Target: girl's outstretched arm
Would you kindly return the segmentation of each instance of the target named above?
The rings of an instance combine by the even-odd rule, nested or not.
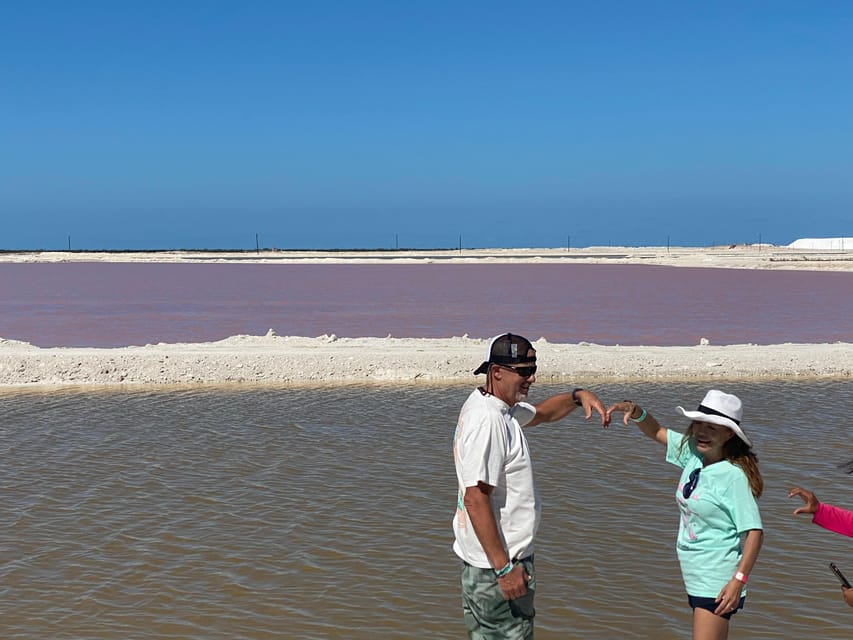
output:
[[[793,511],[794,515],[805,514],[813,514],[812,522],[826,529],[842,535],[853,537],[853,511],[849,511],[836,506],[820,502],[812,491],[799,487],[795,487],[789,491],[789,498],[797,496],[803,500],[804,504]]]
[[[627,400],[611,405],[606,412],[606,421],[610,423],[612,413],[617,412],[624,413],[623,422],[627,427],[629,420],[633,421],[644,434],[663,445],[667,445],[667,429],[658,423],[658,422],[647,410],[631,401]]]

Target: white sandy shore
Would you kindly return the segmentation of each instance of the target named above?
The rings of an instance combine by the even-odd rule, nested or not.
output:
[[[272,250],[233,252],[221,251],[93,252],[40,251],[22,252],[0,252],[0,262],[146,262],[199,263],[224,262],[291,264],[296,263],[327,264],[344,263],[512,263],[525,262],[532,263],[643,264],[694,267],[757,269],[783,269],[853,271],[853,241],[844,249],[779,247],[771,245],[728,245],[703,248],[691,247],[617,247],[489,249],[370,251],[282,251]]]
[[[360,383],[472,383],[478,379],[471,372],[481,361],[487,340],[464,337],[441,339],[351,338],[320,337],[311,338],[268,336],[235,336],[215,343],[187,344],[163,344],[106,349],[98,348],[39,348],[26,343],[0,339],[0,387],[40,387],[126,385],[269,384],[308,385]],[[539,357],[538,381],[582,383],[589,381],[680,381],[848,378],[853,377],[853,343],[663,347],[605,346],[589,344],[551,344],[540,338],[535,344]]]

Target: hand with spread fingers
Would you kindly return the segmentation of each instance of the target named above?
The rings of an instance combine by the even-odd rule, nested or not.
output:
[[[793,511],[793,515],[811,515],[813,523],[830,531],[853,538],[853,511],[848,510],[834,505],[819,501],[812,491],[799,487],[793,487],[788,494],[788,498],[797,497],[802,499],[804,504]]]
[[[813,492],[799,487],[795,487],[790,490],[788,496],[790,498],[797,496],[803,499],[804,505],[795,509],[793,513],[795,515],[806,514],[815,514],[820,506],[820,503]]]
[[[581,404],[586,421],[592,417],[593,410],[599,414],[601,418],[601,424],[605,427],[610,424],[610,415],[597,395],[590,391],[584,389],[580,389],[575,391],[575,396]]]
[[[633,402],[629,400],[625,400],[613,404],[606,409],[606,420],[608,424],[611,422],[613,413],[623,413],[623,425],[628,426],[631,415],[633,415],[634,410],[637,405]]]

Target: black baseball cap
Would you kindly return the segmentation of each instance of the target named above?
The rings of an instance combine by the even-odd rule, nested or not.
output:
[[[479,367],[474,371],[474,375],[486,373],[490,364],[506,365],[531,364],[536,362],[535,350],[529,340],[516,334],[504,333],[492,338],[487,348],[485,359]],[[532,349],[533,355],[528,354]]]

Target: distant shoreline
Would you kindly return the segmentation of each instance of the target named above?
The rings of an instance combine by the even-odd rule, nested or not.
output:
[[[283,264],[408,264],[452,263],[456,264],[521,263],[621,264],[645,264],[686,267],[830,271],[853,271],[853,250],[792,248],[767,245],[724,245],[711,247],[596,247],[574,248],[454,249],[395,250],[352,249],[324,250],[158,250],[146,251],[124,250],[94,251],[20,251],[0,250],[0,263],[129,262]]]

